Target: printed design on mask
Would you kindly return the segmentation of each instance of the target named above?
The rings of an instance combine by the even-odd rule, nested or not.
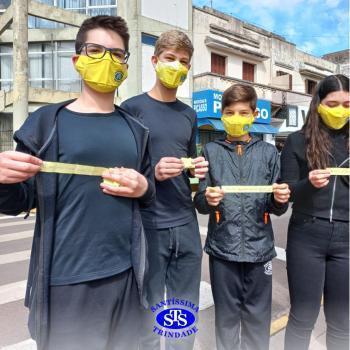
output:
[[[182,83],[186,80],[187,76],[188,75],[182,75],[180,78],[181,83]]]
[[[180,61],[164,62],[158,60],[157,65],[156,63],[155,69],[157,76],[163,85],[168,88],[173,89],[178,87],[183,84],[187,77],[188,72],[188,68],[179,62]]]
[[[233,116],[231,115],[227,115],[223,114],[221,118],[223,125],[225,130],[228,135],[237,137],[245,135],[248,133],[254,121],[254,115],[246,116],[237,115]]]
[[[121,72],[116,72],[115,75],[115,80],[118,82],[123,80],[124,74]]]
[[[265,275],[272,275],[272,262],[270,261],[264,264],[264,271]]]
[[[82,78],[87,85],[94,90],[101,93],[110,93],[115,91],[127,77],[128,73],[127,69],[127,65],[121,63],[121,62],[112,60],[111,55],[107,55],[102,58],[95,58],[88,56],[80,55],[77,60],[75,64],[75,68],[79,73]]]

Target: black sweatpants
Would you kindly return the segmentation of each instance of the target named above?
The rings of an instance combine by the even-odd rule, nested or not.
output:
[[[198,223],[194,217],[193,221],[185,225],[170,228],[155,230],[146,230],[148,246],[149,269],[146,287],[147,285],[148,300],[151,307],[164,300],[166,290],[166,299],[176,298],[183,299],[198,305],[199,301],[199,293],[201,274],[201,269],[202,249]],[[143,323],[140,344],[140,349],[145,350],[159,350],[161,337],[156,333],[153,332],[154,326],[157,325],[154,314],[149,310],[144,310],[142,319]],[[165,338],[165,346],[167,350],[171,349],[188,350],[193,349],[195,335],[193,334],[185,338],[177,339]]]
[[[47,350],[136,350],[138,346],[139,334],[140,305],[135,277],[132,268],[124,272],[114,276],[102,279],[72,285],[56,286],[50,286],[50,317],[49,344]]]
[[[210,275],[213,295],[215,306],[215,320],[216,340],[217,350],[268,350],[269,346],[271,313],[272,291],[272,265],[271,261],[264,263],[231,262],[223,260],[210,256]]]
[[[289,226],[287,248],[287,268],[291,306],[290,314],[285,339],[285,350],[308,350],[311,334],[319,313],[322,295],[324,296],[324,309],[327,326],[326,344],[328,350],[349,350],[349,223],[326,220],[300,214],[293,214]]]

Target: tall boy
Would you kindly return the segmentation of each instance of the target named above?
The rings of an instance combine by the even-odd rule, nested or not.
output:
[[[269,214],[282,215],[287,209],[289,190],[287,185],[275,183],[279,175],[279,157],[275,147],[249,134],[249,130],[257,113],[256,110],[257,96],[253,87],[237,83],[224,92],[222,100],[222,121],[227,134],[226,138],[204,145],[204,155],[210,164],[210,169],[204,181],[200,182],[199,189],[194,198],[196,207],[201,214],[210,214],[205,251],[210,255],[210,275],[215,307],[216,342],[218,350],[268,350],[271,313],[272,273],[271,259],[276,257],[272,227]],[[240,185],[270,185],[273,184],[273,193],[225,193],[221,186]]]
[[[145,246],[139,206],[149,205],[154,196],[154,186],[147,145],[149,132],[126,112],[114,105],[114,92],[127,76],[127,67],[129,35],[127,26],[123,18],[110,16],[95,16],[84,21],[77,35],[73,63],[83,79],[82,95],[76,100],[46,106],[33,113],[14,136],[18,146],[16,152],[5,152],[0,154],[0,212],[12,215],[37,207],[37,216],[30,265],[26,302],[30,310],[29,325],[32,337],[37,341],[38,349],[77,350],[137,349],[138,338],[137,331],[145,265]],[[103,174],[104,179],[118,182],[120,186],[116,187],[103,183],[100,177],[77,175],[60,175],[39,172],[43,160],[111,168]]]
[[[123,103],[121,106],[136,116],[149,128],[152,152],[152,164],[155,168],[156,188],[156,200],[153,205],[141,212],[145,228],[149,252],[149,276],[147,284],[148,300],[151,306],[164,300],[164,293],[166,288],[167,299],[174,297],[187,300],[198,305],[202,251],[199,230],[191,195],[191,190],[187,173],[184,168],[181,157],[192,157],[194,168],[191,175],[202,178],[208,170],[208,164],[203,157],[196,157],[196,114],[194,110],[176,98],[177,89],[186,79],[193,51],[193,46],[188,36],[177,29],[163,33],[156,42],[152,62],[156,72],[156,81],[154,87],[147,93],[132,98]],[[141,348],[154,350],[160,348],[160,336],[152,333],[154,321],[151,311],[145,311],[144,326]],[[167,340],[167,348],[175,348],[184,350],[193,348],[194,336],[190,336],[185,339]]]

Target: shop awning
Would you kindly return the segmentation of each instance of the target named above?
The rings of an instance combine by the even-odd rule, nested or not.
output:
[[[264,124],[253,124],[250,130],[250,132],[254,133],[269,134],[274,134],[278,133],[278,129],[270,125]],[[221,120],[218,120],[210,118],[199,118],[198,121],[198,127],[200,127],[204,125],[208,125],[219,131],[224,131],[224,129]]]
[[[274,134],[278,133],[278,129],[270,125],[262,124],[253,124],[250,130],[250,132],[255,133],[270,134]]]

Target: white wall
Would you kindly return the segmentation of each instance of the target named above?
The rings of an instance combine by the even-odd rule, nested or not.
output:
[[[154,47],[149,45],[142,44],[142,92],[146,92],[150,90],[153,86],[155,82],[155,72],[153,66],[151,62],[151,58],[154,52]]]
[[[188,30],[189,20],[189,11],[188,0],[141,0],[141,15],[165,23],[187,30]]]
[[[304,123],[303,116],[303,112],[301,111],[304,111],[304,114],[306,117],[309,107],[303,106],[297,106],[298,108],[298,113],[297,111],[298,119],[298,126],[296,127],[287,127],[287,120],[285,120],[279,129],[279,132],[293,132],[301,129]]]

